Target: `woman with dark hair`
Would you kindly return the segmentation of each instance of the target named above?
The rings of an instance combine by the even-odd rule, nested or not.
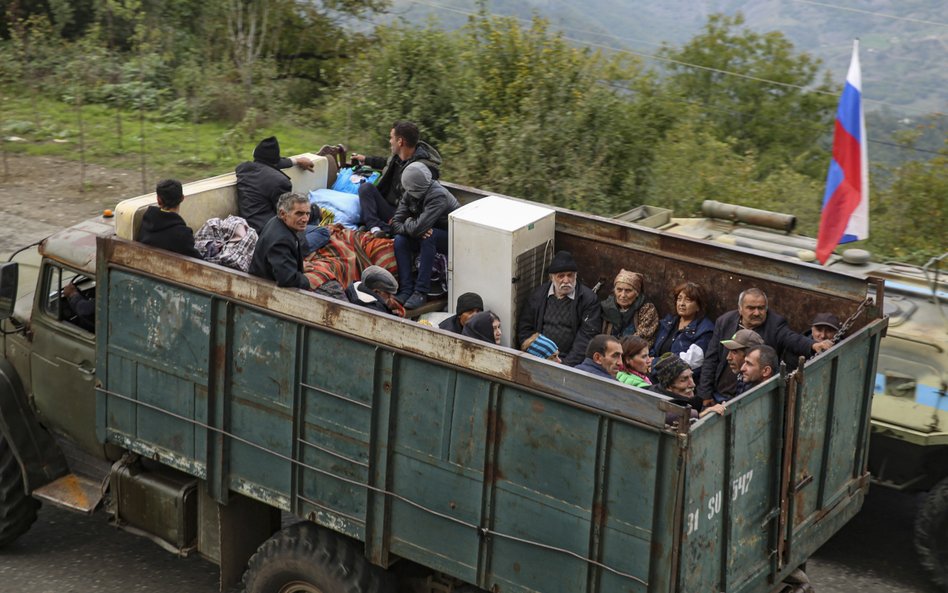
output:
[[[680,357],[693,371],[697,380],[714,328],[713,320],[708,319],[705,313],[707,303],[704,288],[697,283],[685,281],[676,286],[672,294],[675,301],[675,313],[667,315],[661,320],[651,352],[652,358],[659,358],[663,354],[670,352]]]
[[[501,328],[501,323],[499,317],[490,311],[483,311],[471,317],[463,327],[462,331],[462,335],[490,343],[500,344],[502,335]]]
[[[649,374],[652,361],[647,341],[639,336],[626,336],[621,342],[623,350],[622,359],[624,370],[620,370],[616,375],[616,379],[621,382],[630,385],[643,388],[647,388],[652,384]]]

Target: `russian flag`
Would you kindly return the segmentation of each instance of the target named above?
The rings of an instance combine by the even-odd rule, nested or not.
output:
[[[832,154],[823,202],[816,252],[817,258],[824,265],[838,244],[868,238],[869,195],[867,141],[861,95],[861,76],[858,52],[858,40],[856,40],[845,86],[837,110]]]

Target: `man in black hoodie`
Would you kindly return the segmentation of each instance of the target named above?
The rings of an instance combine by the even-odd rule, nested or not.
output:
[[[281,158],[279,144],[276,137],[272,136],[260,141],[253,153],[253,161],[244,162],[236,167],[236,186],[239,215],[259,234],[270,219],[277,214],[277,201],[282,194],[292,191],[292,183],[289,177],[282,171],[295,165],[307,170],[313,170],[313,163],[308,157]]]
[[[193,233],[178,212],[180,205],[184,198],[182,185],[178,180],[166,179],[158,182],[156,189],[158,206],[150,206],[146,211],[143,217],[140,232],[139,241],[147,245],[179,253],[183,255],[200,259],[202,255],[195,249]]]
[[[402,172],[408,164],[418,161],[423,162],[429,169],[433,180],[439,179],[442,158],[438,151],[424,141],[420,141],[420,133],[418,128],[413,122],[399,121],[394,123],[390,131],[391,156],[386,157],[352,154],[354,159],[375,169],[381,169],[382,173],[377,185],[362,183],[359,187],[359,199],[363,223],[371,233],[390,232],[389,222],[395,213],[396,209],[404,194],[401,178]]]

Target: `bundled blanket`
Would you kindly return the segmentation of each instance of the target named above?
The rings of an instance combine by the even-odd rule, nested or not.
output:
[[[397,277],[397,266],[394,253],[394,241],[390,239],[379,239],[369,233],[350,230],[334,224],[328,243],[304,258],[303,270],[314,290],[327,282],[335,280],[344,288],[353,282],[360,280],[362,271],[370,265],[379,265]]]

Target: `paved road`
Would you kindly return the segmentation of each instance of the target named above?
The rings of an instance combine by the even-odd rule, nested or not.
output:
[[[103,512],[89,518],[47,506],[43,507],[39,520],[25,536],[0,553],[0,593],[215,593],[218,589],[216,566],[197,557],[177,558],[146,539],[130,535],[109,525]],[[928,584],[915,560],[911,544],[911,521],[915,503],[914,497],[877,488],[872,491],[862,512],[834,538],[824,546],[808,565],[808,572],[819,593],[939,593]]]

